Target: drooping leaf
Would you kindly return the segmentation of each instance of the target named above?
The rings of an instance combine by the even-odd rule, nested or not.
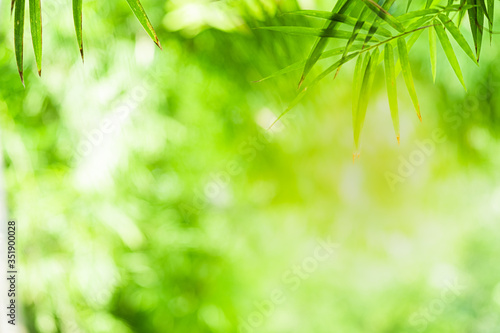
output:
[[[481,8],[477,6],[476,0],[467,0],[467,4],[471,6],[468,10],[469,21],[475,47],[476,57],[477,61],[479,61],[480,54],[482,42],[482,37],[483,33],[482,29],[483,21],[484,21]]]
[[[459,12],[458,21],[458,27],[460,27],[466,12],[465,8],[464,9]],[[466,2],[466,0],[460,0],[460,6],[461,8],[465,7],[465,6]]]
[[[310,36],[317,36],[326,38],[347,39],[349,40],[353,34],[347,31],[335,30],[331,30],[308,27],[296,26],[270,26],[266,27],[260,27],[256,29],[261,29],[275,31],[289,34],[293,35]],[[355,38],[357,40],[364,40],[366,36],[365,34],[357,34]],[[379,40],[373,38],[377,41]]]
[[[457,59],[451,44],[447,35],[442,25],[439,21],[435,20],[434,23],[434,28],[449,62],[458,78],[461,83],[464,87],[466,89],[461,70]]]
[[[423,32],[425,30],[421,29],[416,31],[412,34],[411,35],[406,44],[407,48],[407,50],[411,50],[411,49]],[[401,61],[402,60],[398,59],[396,65],[396,77],[398,76],[402,69],[401,66]]]
[[[389,43],[385,44],[384,54],[385,74],[387,91],[389,104],[393,125],[397,139],[399,144],[400,139],[399,120],[398,111],[397,92],[395,71],[394,54],[392,45]]]
[[[435,83],[436,73],[436,62],[437,58],[436,49],[436,38],[435,33],[433,29],[428,29],[429,31],[429,41],[430,59],[432,74],[433,80]]]
[[[406,43],[404,37],[400,37],[397,41],[398,46],[398,50],[403,77],[412,101],[420,121],[422,121],[419,104],[414,85],[412,76],[411,67],[409,61],[407,48]]]
[[[378,64],[378,60],[379,52],[377,47],[371,55],[367,55],[365,59],[366,67],[364,63],[362,67],[365,67],[363,78],[359,92],[359,100],[356,106],[356,110],[355,115],[353,120],[354,126],[353,133],[356,150],[359,150],[359,141],[361,132],[364,122],[370,93],[375,73]]]
[[[83,62],[84,58],[83,44],[82,31],[82,0],[73,0],[72,3],[73,13],[73,17],[75,29],[77,40],[82,60]]]
[[[477,60],[472,50],[462,34],[459,30],[451,20],[451,19],[441,14],[438,16],[440,20],[445,26],[452,36],[456,41],[458,44],[471,59],[477,64]]]
[[[18,69],[21,80],[24,86],[23,62],[24,32],[24,22],[25,4],[25,0],[16,0],[14,18],[14,39],[16,59]]]
[[[139,0],[126,0],[137,18],[143,27],[155,43],[161,50],[162,48],[156,33],[144,9]]]
[[[489,27],[490,43],[492,42],[493,30],[494,9],[494,0],[488,0],[488,11],[490,18],[489,23]]]
[[[326,46],[329,39],[322,37],[318,39],[313,47],[304,67],[299,83],[299,88],[302,83],[314,65],[318,60]],[[353,0],[339,0],[333,8],[332,13],[340,14],[344,14],[352,3],[355,1]],[[339,23],[331,20],[326,26],[325,30],[328,32],[334,31]]]
[[[393,16],[386,10],[383,8],[378,4],[372,0],[362,0],[370,10],[371,10],[378,16],[385,21],[395,29],[400,32],[404,32],[405,30],[404,26],[402,25],[400,21]]]
[[[32,40],[37,67],[39,76],[41,76],[42,51],[42,35],[41,12],[41,5],[40,0],[29,0],[30,20],[30,24],[31,30]]]

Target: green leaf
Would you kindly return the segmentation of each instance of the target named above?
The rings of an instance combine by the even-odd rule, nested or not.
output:
[[[84,58],[83,46],[82,29],[82,0],[74,0],[72,1],[73,13],[73,17],[76,35],[79,48],[82,60],[83,62]]]
[[[414,85],[412,75],[411,69],[408,56],[407,46],[404,37],[400,37],[397,41],[400,61],[404,79],[409,93],[413,104],[417,113],[417,115],[422,122],[419,104]]]
[[[493,30],[494,9],[494,0],[488,0],[488,12],[491,19],[489,21],[489,29],[490,39],[490,43],[492,42]]]
[[[469,21],[474,43],[475,47],[476,57],[477,61],[479,61],[480,54],[482,42],[482,38],[483,32],[482,30],[483,20],[482,10],[477,6],[476,0],[467,0],[467,4],[471,6],[468,10]]]
[[[269,129],[276,123],[295,106],[299,103],[306,94],[309,89],[314,86],[329,74],[336,70],[339,67],[345,63],[351,60],[355,57],[361,53],[359,51],[351,53],[351,54],[345,58],[342,58],[333,64],[324,71],[313,80],[307,87],[303,88],[301,92],[296,96],[288,106],[280,115],[270,126]]]
[[[295,26],[269,26],[267,27],[260,27],[256,29],[261,29],[275,31],[289,34],[293,35],[310,36],[317,36],[326,38],[349,39],[354,35],[348,31],[332,30],[322,29],[309,27]],[[366,36],[365,34],[357,34],[355,37],[356,40],[364,40]]]
[[[40,0],[29,0],[30,20],[30,24],[31,30],[32,40],[37,67],[39,76],[41,76],[42,51],[42,35],[41,12],[41,5]]]
[[[439,10],[435,8],[430,8],[432,9],[427,9],[414,11],[409,13],[398,16],[397,19],[401,22],[413,19],[436,14],[440,12]]]
[[[307,60],[302,73],[299,83],[299,88],[302,83],[314,65],[318,60],[326,46],[329,39],[322,37],[317,40]],[[332,13],[337,14],[344,14],[352,3],[355,1],[353,0],[339,0],[333,8]],[[335,29],[339,22],[331,21],[326,25],[325,31],[329,32],[335,30]]]
[[[12,15],[14,8],[16,0],[11,0],[11,17]]]
[[[430,59],[432,74],[433,80],[435,83],[436,73],[436,62],[437,58],[436,47],[436,38],[435,33],[433,29],[428,29],[429,31],[429,41]]]
[[[400,137],[399,120],[398,111],[397,92],[396,81],[395,68],[393,46],[389,43],[385,44],[384,54],[385,74],[389,105],[393,124],[398,143],[400,142]]]
[[[304,61],[299,61],[292,64],[282,69],[275,72],[270,75],[259,80],[254,82],[261,82],[265,80],[273,78],[277,76],[285,74],[302,68],[306,62],[306,60],[302,60]],[[323,52],[319,59],[322,59],[332,57],[338,55],[344,54],[345,47],[337,48]],[[358,44],[351,45],[351,50],[354,51],[360,50],[362,46]]]
[[[462,34],[459,30],[451,20],[450,18],[449,18],[444,15],[441,14],[438,16],[441,22],[442,22],[458,44],[471,59],[477,64],[477,61],[475,56],[472,50]]]
[[[449,62],[458,78],[461,83],[464,87],[466,89],[461,70],[457,59],[451,44],[445,31],[442,25],[439,21],[435,20],[434,23],[434,28]]]
[[[24,86],[23,64],[23,60],[24,24],[25,0],[16,0],[15,6],[14,21],[14,37],[16,60],[18,69],[21,80]]]
[[[287,13],[288,14],[306,16],[321,18],[345,24],[350,26],[354,26],[360,21],[353,17],[342,14],[333,14],[330,12],[325,11],[305,10],[296,11]],[[388,30],[384,28],[379,28],[378,34],[385,37],[392,37],[392,33]],[[363,22],[361,29],[367,30],[371,27],[369,22]]]
[[[378,22],[380,18],[379,17],[375,17],[375,18],[373,21],[372,25],[364,42],[364,44],[367,44],[371,39],[375,33],[377,33],[378,30],[381,29],[378,23]],[[396,0],[388,0],[386,1],[385,1],[382,7],[384,8],[382,9],[388,10],[390,9],[395,1]]]
[[[370,10],[371,10],[378,16],[385,21],[395,29],[400,32],[404,32],[405,30],[404,26],[403,26],[399,20],[398,20],[383,8],[375,2],[372,0],[362,0]]]
[[[354,116],[353,120],[354,128],[353,133],[356,150],[359,150],[359,141],[361,132],[365,119],[368,102],[373,81],[378,63],[379,52],[377,47],[371,55],[367,55],[363,64],[364,72],[363,78],[359,92],[359,99],[356,105],[356,110],[354,110]]]
[[[463,11],[462,9],[459,13],[458,20],[458,25],[460,28],[460,26],[462,22],[466,12],[465,7]],[[465,6],[466,2],[466,0],[460,0],[460,7],[463,8]]]
[[[126,0],[137,18],[143,27],[155,43],[160,49],[162,49],[161,45],[159,41],[156,33],[148,17],[139,0]]]

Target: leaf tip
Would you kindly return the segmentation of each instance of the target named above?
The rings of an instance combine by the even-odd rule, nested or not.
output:
[[[22,83],[23,87],[25,87],[24,76],[23,71],[19,71],[20,78]]]
[[[38,69],[38,74],[40,78],[41,76],[41,69]]]
[[[400,143],[400,136],[398,133],[397,138],[398,146]]]
[[[305,78],[304,75],[302,75],[300,80],[298,84],[298,88],[299,90]]]

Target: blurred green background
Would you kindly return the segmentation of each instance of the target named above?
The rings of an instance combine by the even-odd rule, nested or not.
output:
[[[164,51],[157,50],[124,1],[84,1],[85,63],[80,62],[69,1],[45,0],[43,77],[38,78],[26,27],[26,89],[21,85],[15,65],[9,1],[1,1],[0,46],[0,125],[9,218],[17,220],[23,332],[175,332],[190,333],[213,332],[500,332],[500,234],[499,79],[499,36],[485,43],[479,68],[458,51],[468,89],[465,93],[439,48],[437,81],[433,85],[428,55],[427,34],[423,34],[410,53],[424,123],[419,122],[400,76],[398,83],[402,144],[397,144],[389,112],[382,69],[376,79],[362,136],[361,158],[352,163],[351,91],[353,63],[345,65],[336,80],[329,76],[271,130],[266,129],[296,95],[299,71],[258,83],[253,82],[307,56],[314,39],[252,29],[258,26],[297,23],[298,18],[280,14],[297,8],[331,10],[331,1],[273,1],[143,0],[143,4],[160,37]],[[303,24],[320,25],[321,21],[301,19]]]

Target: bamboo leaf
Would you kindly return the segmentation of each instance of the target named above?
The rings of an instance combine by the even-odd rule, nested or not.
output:
[[[339,67],[345,63],[351,60],[355,57],[361,53],[359,51],[351,53],[351,54],[345,58],[342,58],[333,64],[325,70],[319,75],[306,87],[301,90],[301,91],[275,121],[271,124],[269,128],[273,126],[285,115],[295,106],[299,103],[306,94],[309,88],[314,86],[329,74],[336,70]]]
[[[162,48],[156,33],[144,9],[139,0],[127,0],[128,3],[135,15],[143,27],[155,43],[161,50]]]
[[[472,50],[462,34],[459,30],[451,20],[451,19],[441,14],[438,16],[440,20],[445,26],[452,36],[456,41],[458,44],[471,59],[477,64],[477,60]]]
[[[305,10],[298,11],[290,12],[287,14],[315,17],[329,20],[345,24],[351,26],[355,26],[359,20],[351,16],[346,15],[342,14],[333,14],[330,12],[325,11]],[[388,30],[384,28],[379,27],[377,34],[386,37],[392,37],[392,33]],[[370,22],[363,22],[361,29],[366,30],[370,28]]]
[[[397,89],[396,84],[395,68],[393,48],[391,44],[387,43],[384,50],[384,54],[385,74],[389,105],[393,124],[398,143],[400,142],[399,116],[398,115]]]
[[[437,58],[436,47],[436,38],[435,33],[433,29],[428,29],[429,31],[429,41],[430,59],[432,74],[433,80],[435,83],[436,73],[436,62]]]
[[[16,60],[18,69],[21,80],[24,86],[23,61],[24,25],[25,0],[16,0],[14,18],[14,37]]]
[[[494,0],[488,0],[488,11],[490,18],[489,23],[489,27],[490,43],[492,42],[493,30],[494,9]]]
[[[11,0],[11,17],[12,15],[14,8],[16,0]]]
[[[302,73],[299,83],[299,88],[302,83],[314,65],[318,60],[326,46],[328,41],[328,39],[324,37],[320,37],[316,42],[307,60]],[[332,11],[333,14],[344,14],[347,10],[354,0],[339,0],[334,7]],[[326,26],[325,30],[329,32],[335,30],[338,23],[334,21],[330,21]]]
[[[363,78],[359,92],[359,100],[357,104],[356,103],[356,108],[353,121],[354,127],[353,133],[356,150],[359,150],[359,141],[361,132],[365,119],[368,102],[373,81],[378,63],[379,52],[377,47],[371,55],[367,55],[365,59],[363,66],[365,68]]]
[[[364,44],[366,44],[370,41],[373,36],[380,28],[378,22],[380,18],[376,16],[369,31],[368,30],[368,34],[364,42]],[[389,10],[392,6],[395,1],[396,0],[389,0],[385,1],[382,7],[386,10]]]
[[[482,29],[483,21],[483,16],[481,12],[481,8],[477,6],[476,0],[466,0],[467,4],[471,6],[468,10],[469,21],[474,43],[475,46],[476,58],[478,62],[479,60],[482,43],[482,37],[483,33]]]
[[[417,113],[417,115],[422,122],[419,104],[414,85],[412,75],[411,69],[409,61],[407,47],[405,42],[404,37],[399,37],[397,41],[400,61],[404,79],[409,93],[413,104]]]
[[[41,12],[41,5],[40,0],[29,0],[30,20],[30,24],[31,30],[32,40],[37,67],[39,76],[41,76],[42,51],[42,35]]]
[[[307,60],[302,60],[304,61],[299,61],[292,64],[282,69],[275,72],[270,75],[259,80],[254,82],[261,82],[293,71],[301,69],[305,64]],[[323,59],[343,54],[345,47],[337,48],[323,52],[319,59]],[[361,45],[355,44],[351,46],[351,51],[356,51],[361,49]]]
[[[395,29],[400,32],[404,32],[405,30],[404,26],[403,26],[399,20],[398,20],[387,11],[378,4],[372,0],[362,0],[370,10],[371,10],[378,16],[385,21]]]
[[[466,89],[461,70],[457,59],[451,44],[445,31],[442,25],[439,21],[435,20],[434,23],[434,28],[449,62],[458,78],[461,83],[464,87]]]
[[[348,31],[332,30],[322,29],[309,27],[293,26],[269,26],[267,27],[260,27],[256,29],[261,29],[275,31],[289,34],[293,35],[310,36],[317,36],[325,38],[350,39],[354,35]],[[356,40],[364,40],[366,36],[365,34],[357,34],[355,37]]]
[[[460,0],[460,7],[464,9],[459,12],[458,21],[458,26],[460,27],[461,24],[465,15],[466,11],[464,7],[465,7],[466,1],[467,0]]]
[[[79,48],[82,60],[83,62],[84,58],[83,46],[82,29],[82,0],[73,0],[72,3],[73,13],[73,17],[77,41]]]

